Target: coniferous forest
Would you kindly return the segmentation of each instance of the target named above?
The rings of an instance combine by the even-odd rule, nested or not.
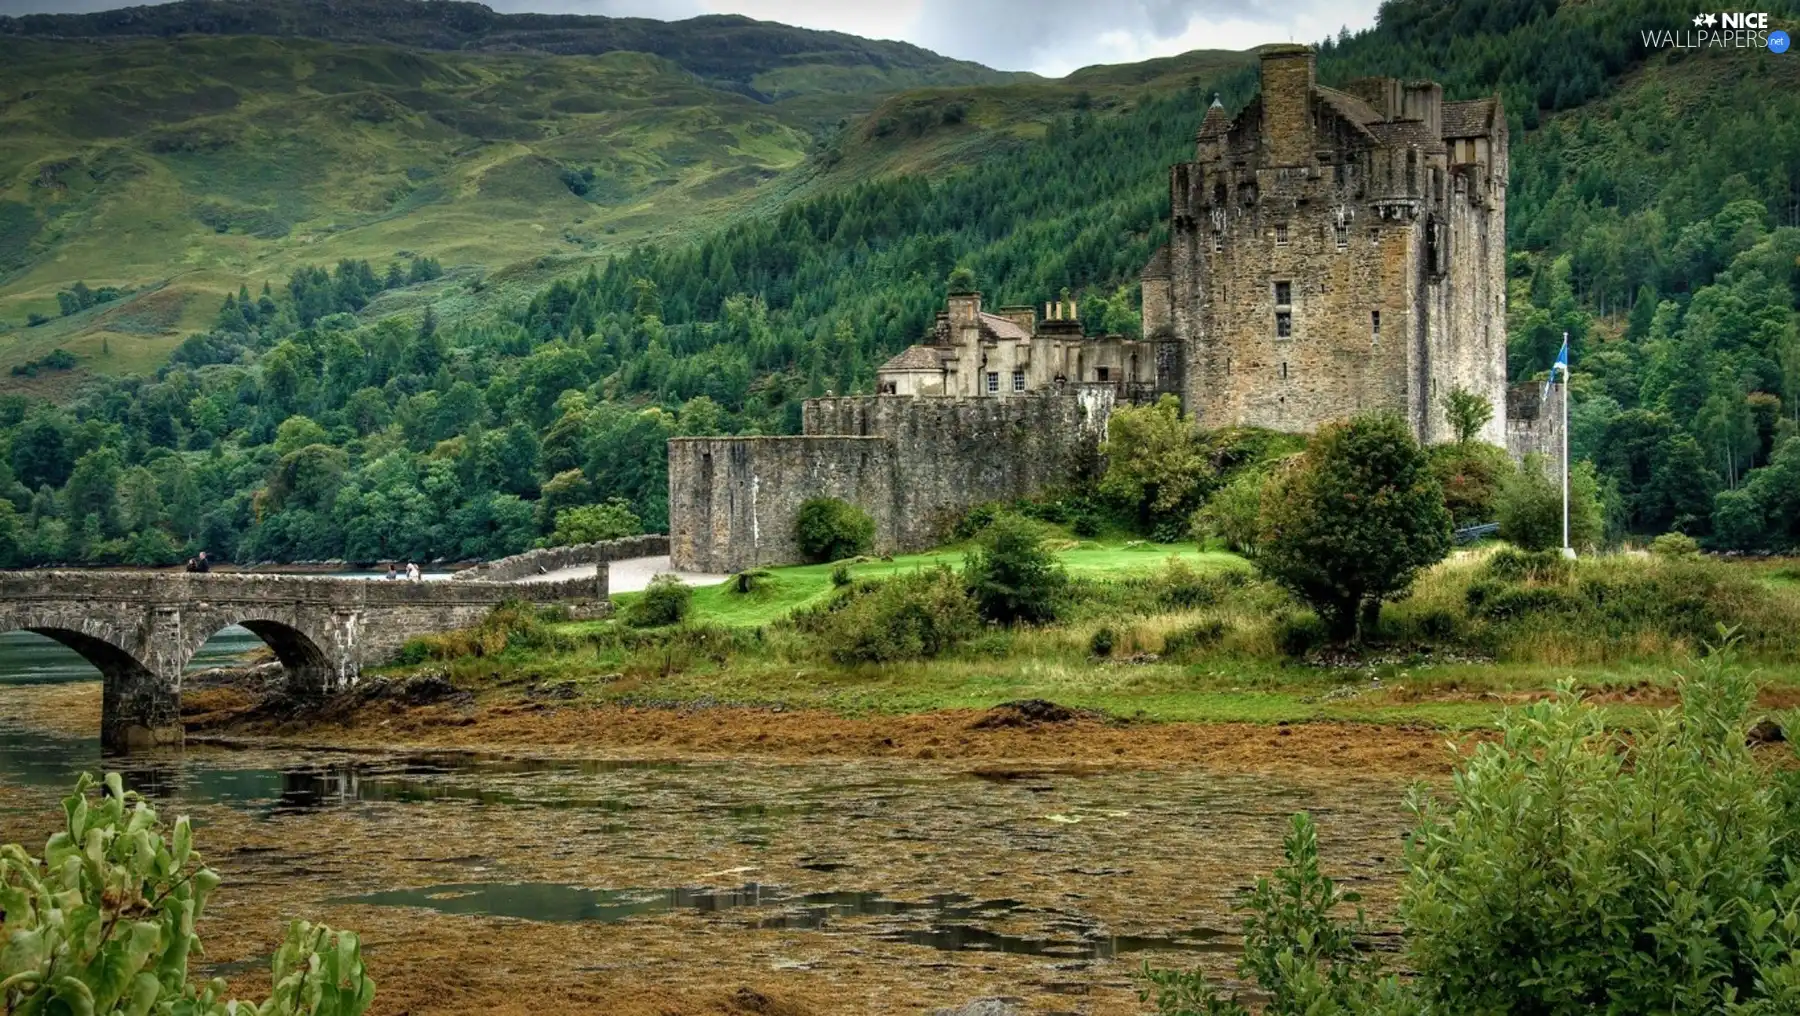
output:
[[[559,510],[622,498],[648,530],[666,526],[664,442],[672,435],[795,432],[805,397],[871,389],[876,366],[927,331],[953,267],[972,268],[989,303],[1041,303],[1066,291],[1079,298],[1090,331],[1137,330],[1136,274],[1162,238],[1167,165],[1191,156],[1192,137],[1214,92],[1235,110],[1255,89],[1254,67],[1102,112],[1077,101],[1034,139],[947,174],[882,176],[845,187],[817,187],[768,216],[745,219],[701,239],[638,247],[520,301],[495,300],[442,320],[432,308],[378,317],[370,302],[393,290],[436,294],[455,277],[426,255],[390,265],[353,261],[301,269],[283,283],[250,282],[223,303],[213,328],[187,340],[154,376],[96,379],[61,406],[14,395],[0,400],[0,563],[170,563],[200,547],[232,560],[460,559],[511,554],[553,534]],[[1322,42],[1318,70],[1326,84],[1371,74],[1437,78],[1450,99],[1500,93],[1511,120],[1509,369],[1515,381],[1542,376],[1567,331],[1574,351],[1572,450],[1595,465],[1614,535],[1682,531],[1720,549],[1780,550],[1800,541],[1800,62],[1763,52],[1647,51],[1640,29],[1677,26],[1693,12],[1669,1],[1389,0],[1375,28]]]

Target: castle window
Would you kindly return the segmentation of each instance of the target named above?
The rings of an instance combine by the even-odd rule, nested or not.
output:
[[[1213,234],[1213,252],[1220,253],[1223,249],[1223,233],[1216,230]]]
[[[1373,228],[1369,230],[1368,236],[1370,245],[1374,246],[1379,244],[1379,230]]]
[[[1276,327],[1277,337],[1284,338],[1292,336],[1292,316],[1290,311],[1277,311],[1276,316]]]
[[[1016,393],[1026,391],[1026,376],[1024,370],[1014,370],[1012,373],[1012,391]]]
[[[1275,304],[1279,307],[1289,306],[1291,302],[1291,281],[1276,281],[1274,285],[1274,292]]]
[[[1106,382],[1110,380],[1110,371],[1108,367],[1104,366],[1096,367],[1096,380],[1100,382]]]
[[[1371,329],[1373,338],[1379,338],[1381,331],[1381,318],[1379,310],[1371,310]]]
[[[897,394],[897,381],[881,381],[879,388],[879,394],[888,395]]]
[[[1286,223],[1279,223],[1274,226],[1275,236],[1275,242],[1277,246],[1286,246],[1289,240],[1288,233],[1288,227]]]
[[[1288,380],[1288,364],[1284,361],[1281,365],[1281,376],[1282,380]]]
[[[1335,226],[1335,240],[1337,248],[1341,251],[1347,248],[1349,241],[1349,228],[1346,224],[1340,223]]]
[[[999,391],[999,372],[987,372],[986,377],[986,391],[990,394],[997,394]]]

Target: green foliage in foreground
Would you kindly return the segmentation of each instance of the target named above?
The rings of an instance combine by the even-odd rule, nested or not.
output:
[[[170,832],[140,794],[125,792],[117,774],[106,775],[101,796],[90,795],[93,779],[84,773],[65,802],[66,826],[47,841],[42,858],[33,858],[17,843],[0,847],[0,915],[6,943],[0,950],[0,1009],[11,1016],[92,1016],[96,1014],[196,1016],[360,1016],[373,1000],[375,985],[364,970],[356,935],[295,921],[273,959],[273,993],[262,1005],[225,1000],[226,984],[221,978],[199,987],[188,983],[188,957],[201,946],[194,925],[220,879],[194,850],[189,819],[179,817]]]
[[[626,623],[634,627],[646,628],[679,624],[689,615],[694,591],[673,574],[661,574],[654,576],[641,597],[630,604],[625,615]]]
[[[1531,456],[1501,484],[1495,507],[1500,538],[1533,552],[1562,546],[1563,505],[1560,478],[1552,476],[1548,469],[1554,469],[1541,456]],[[1605,535],[1604,514],[1592,463],[1578,462],[1570,472],[1569,483],[1568,520],[1570,546],[1579,550],[1591,550],[1601,545]]]
[[[1800,1011],[1800,779],[1793,771],[1760,765],[1745,743],[1757,689],[1753,678],[1715,654],[1681,685],[1681,705],[1657,713],[1629,739],[1606,730],[1601,715],[1565,686],[1560,696],[1505,715],[1499,741],[1482,744],[1457,772],[1448,803],[1421,789],[1410,800],[1416,818],[1399,912],[1407,940],[1400,962],[1416,974],[1405,983],[1386,976],[1357,940],[1365,926],[1337,915],[1350,898],[1320,873],[1316,835],[1308,818],[1299,815],[1286,842],[1286,864],[1248,898],[1242,973],[1270,996],[1265,1014],[1534,1013],[1714,1013],[1761,1016]],[[1165,1016],[1248,1014],[1238,999],[1218,996],[1198,973],[1149,970],[1144,996]]]

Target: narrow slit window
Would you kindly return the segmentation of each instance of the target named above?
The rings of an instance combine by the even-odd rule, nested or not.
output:
[[[1381,315],[1379,310],[1371,310],[1371,332],[1373,337],[1379,338],[1381,334]]]
[[[1276,331],[1277,337],[1285,338],[1292,336],[1292,314],[1287,311],[1277,311],[1276,316]]]
[[[1284,361],[1281,365],[1281,377],[1284,381],[1288,379],[1288,363]]]
[[[1338,224],[1335,228],[1335,241],[1337,248],[1341,251],[1347,248],[1349,241],[1349,227],[1345,224]]]

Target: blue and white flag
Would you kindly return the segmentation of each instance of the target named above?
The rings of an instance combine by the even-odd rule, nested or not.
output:
[[[1565,384],[1568,378],[1569,364],[1569,347],[1567,335],[1565,332],[1561,347],[1549,372],[1541,397],[1544,401],[1548,399],[1550,388],[1555,380],[1558,369],[1562,369]]]

